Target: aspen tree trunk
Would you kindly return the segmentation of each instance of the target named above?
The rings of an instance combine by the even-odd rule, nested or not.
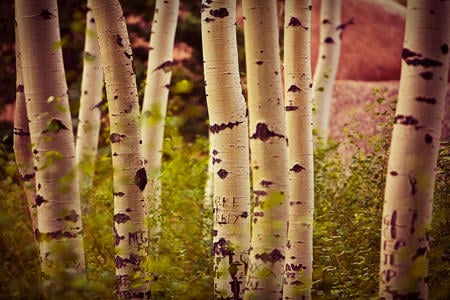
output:
[[[250,238],[250,196],[247,110],[240,83],[236,34],[236,1],[230,0],[217,1],[203,0],[201,16],[205,84],[210,125],[210,130],[212,153],[212,161],[214,172],[214,203],[213,244],[214,266],[214,291],[215,299],[242,299],[243,296]]]
[[[341,21],[341,0],[321,0],[320,21],[320,36],[319,53],[313,80],[313,87],[312,96],[314,108],[313,121],[314,127],[317,129],[318,137],[326,141],[328,137],[329,129],[330,108],[331,104],[333,88],[338,67],[340,54],[341,40],[340,31],[342,30]]]
[[[134,299],[145,298],[150,294],[143,266],[147,256],[148,243],[147,214],[147,207],[143,192],[147,182],[145,169],[142,160],[140,140],[140,125],[138,97],[135,76],[132,65],[132,53],[124,16],[119,1],[114,1],[92,0],[92,7],[96,23],[104,72],[109,111],[111,133],[110,137],[111,143],[113,170],[114,210],[114,224],[115,246],[116,253],[115,260],[117,284],[117,293],[120,298]]]
[[[289,197],[289,221],[286,253],[285,272],[285,278],[283,292],[283,299],[311,299],[313,246],[312,242],[314,201],[314,178],[312,124],[311,69],[310,41],[311,31],[311,0],[286,0],[285,7],[284,32],[284,55],[286,130],[288,141]]]
[[[147,71],[147,76],[142,111],[142,133],[143,153],[148,181],[147,187],[144,191],[145,198],[150,204],[150,218],[153,222],[150,233],[152,252],[156,250],[156,245],[159,239],[160,233],[160,220],[161,186],[160,177],[163,141],[164,137],[164,129],[170,83],[172,71],[171,72],[175,34],[177,24],[179,1],[175,0],[165,1],[161,0],[157,0],[155,6],[154,18],[151,29],[150,46]]]
[[[36,188],[35,204],[37,208],[38,222],[35,232],[39,244],[41,267],[47,292],[51,295],[56,292],[61,292],[69,278],[83,277],[85,268],[83,244],[83,232],[81,216],[78,180],[76,171],[75,150],[65,77],[59,30],[58,9],[56,0],[30,1],[17,0],[15,4],[21,54],[23,77],[23,86],[25,94],[35,172]]]
[[[30,215],[33,232],[36,232],[38,227],[37,216],[35,175],[31,145],[31,141],[26,108],[22,69],[20,44],[17,27],[17,22],[15,25],[15,38],[16,74],[16,99],[15,108],[13,145],[17,168],[22,180],[25,194],[25,199]]]
[[[80,105],[76,144],[76,158],[79,170],[80,187],[83,189],[91,187],[95,168],[95,162],[97,154],[100,125],[100,121],[101,109],[103,105],[102,96],[103,74],[95,20],[91,8],[90,0],[88,0],[87,5],[88,11],[86,17],[86,27],[82,77]]]
[[[383,211],[380,268],[380,284],[379,295],[380,299],[428,299],[428,263],[430,247],[429,233],[431,220],[435,175],[442,121],[446,95],[449,62],[450,14],[450,3],[436,0],[424,1],[423,0],[408,1],[404,45],[402,53],[402,64],[398,103],[395,118],[389,158]]]
[[[288,194],[287,141],[285,134],[284,105],[280,66],[278,26],[276,1],[268,1],[246,0],[243,4],[244,28],[247,74],[250,139],[251,159],[253,176],[254,210],[252,224],[252,234],[247,277],[245,299],[280,299],[282,295],[288,213]]]

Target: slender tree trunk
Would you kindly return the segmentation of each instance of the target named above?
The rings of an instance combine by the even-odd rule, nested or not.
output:
[[[150,202],[150,219],[153,223],[151,227],[151,252],[156,251],[156,247],[160,234],[160,225],[161,185],[160,179],[162,152],[164,133],[164,129],[167,106],[171,76],[171,71],[175,34],[177,24],[179,1],[175,0],[166,1],[160,0],[156,0],[154,18],[151,29],[150,46],[147,71],[147,76],[142,111],[142,134],[143,152],[148,181],[147,187],[144,191],[145,198]]]
[[[311,0],[286,0],[284,26],[284,52],[286,131],[288,142],[289,196],[289,216],[288,237],[286,253],[285,274],[283,293],[283,299],[311,299],[313,246],[312,241],[314,201],[314,181],[312,119],[312,105],[311,88],[312,84],[311,71],[310,39],[311,31]]]
[[[252,235],[245,295],[245,299],[280,299],[282,295],[288,213],[288,197],[287,141],[285,134],[284,106],[279,54],[277,12],[276,1],[268,1],[246,0],[243,4],[245,46],[246,54],[250,139],[251,158],[253,175],[254,209],[252,224]]]
[[[340,31],[342,30],[341,21],[341,0],[321,0],[320,21],[321,19],[320,30],[320,37],[319,54],[313,80],[313,86],[312,97],[315,111],[314,116],[314,125],[317,130],[318,136],[325,141],[328,137],[329,129],[330,110],[333,88],[338,67],[339,61],[341,42]]]
[[[83,277],[85,266],[84,260],[83,239],[78,180],[76,171],[75,150],[62,55],[60,41],[57,0],[29,1],[17,0],[15,4],[20,46],[22,56],[23,86],[25,93],[34,165],[36,185],[35,205],[37,206],[38,224],[35,233],[39,243],[41,267],[47,289],[50,295],[54,292],[63,292],[62,288],[69,278]]]
[[[140,126],[138,97],[135,76],[132,65],[132,53],[124,16],[120,4],[117,0],[105,2],[101,0],[92,0],[92,7],[95,17],[104,72],[109,109],[113,171],[114,207],[114,229],[116,254],[115,259],[117,283],[117,292],[120,298],[136,299],[148,297],[148,286],[142,263],[146,260],[148,247],[147,210],[147,205],[142,194],[147,182],[145,170],[143,166],[140,141]]]
[[[212,161],[214,172],[214,214],[213,237],[214,273],[214,293],[216,299],[242,299],[243,295],[250,237],[250,198],[248,131],[246,107],[240,83],[236,34],[236,1],[231,0],[217,1],[203,0],[201,18],[205,84],[210,125],[210,130],[212,153]]]
[[[76,143],[76,156],[79,172],[80,185],[82,190],[91,187],[95,168],[99,135],[101,109],[103,105],[102,97],[103,75],[101,60],[96,27],[91,7],[90,0],[88,0],[87,5],[88,11],[86,17],[86,25],[85,42],[83,64],[79,118]]]
[[[35,174],[33,160],[29,127],[29,121],[27,115],[24,89],[22,69],[20,43],[16,23],[15,30],[15,36],[16,40],[15,44],[16,66],[16,98],[14,124],[14,136],[13,143],[16,162],[18,171],[21,177],[25,194],[25,199],[30,215],[32,228],[34,233],[38,228],[36,198]]]
[[[398,101],[395,118],[389,158],[383,214],[380,265],[380,299],[427,299],[428,265],[430,246],[429,234],[432,210],[435,175],[442,121],[446,95],[449,62],[450,12],[450,3],[436,0],[425,1],[416,0],[408,2],[400,84]]]

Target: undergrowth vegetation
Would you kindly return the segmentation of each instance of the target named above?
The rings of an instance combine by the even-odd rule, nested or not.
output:
[[[379,135],[369,137],[361,136],[356,132],[348,131],[348,142],[354,149],[349,162],[343,162],[340,150],[342,143],[333,142],[317,147],[315,154],[315,198],[313,299],[377,299],[380,231],[390,127],[390,122],[380,121]],[[186,142],[177,131],[177,127],[169,119],[164,148],[162,181],[163,185],[162,222],[162,235],[158,245],[158,252],[150,253],[151,258],[146,264],[152,285],[153,299],[213,299],[212,260],[209,247],[205,246],[203,234],[208,223],[204,223],[210,212],[204,210],[204,185],[206,178],[208,143],[204,137],[199,137],[193,142]],[[3,143],[0,147],[0,248],[0,299],[42,299],[43,295],[40,286],[38,257],[18,175],[16,169],[11,147]],[[69,275],[56,299],[115,299],[114,288],[114,255],[112,221],[112,171],[109,147],[100,148],[93,189],[83,193],[83,203],[87,278],[83,280],[72,280]],[[432,250],[430,258],[430,299],[448,299],[450,293],[448,283],[450,252],[449,189],[450,175],[450,148],[447,142],[441,146],[436,183],[432,232]],[[385,117],[393,112],[383,112],[375,115]]]

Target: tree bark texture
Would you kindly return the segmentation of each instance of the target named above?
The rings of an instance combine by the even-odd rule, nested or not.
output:
[[[215,1],[203,0],[201,18],[205,84],[209,117],[212,154],[211,158],[214,171],[213,186],[214,200],[213,242],[214,268],[214,293],[216,299],[242,299],[244,290],[245,274],[247,267],[250,238],[250,188],[247,110],[240,83],[240,76],[238,66],[238,56],[236,36],[236,1],[227,0],[221,1]]]
[[[59,30],[58,8],[56,0],[28,1],[17,0],[15,4],[23,75],[23,88],[25,92],[27,116],[29,122],[31,149],[33,154],[36,186],[35,204],[37,208],[38,222],[35,234],[39,244],[41,267],[47,291],[51,292],[64,286],[63,274],[75,277],[83,277],[85,268],[83,244],[83,237],[78,180],[76,169],[75,149],[64,69]]]
[[[289,199],[289,217],[283,295],[283,299],[311,299],[313,247],[312,238],[314,202],[314,178],[312,125],[311,64],[310,46],[311,26],[311,0],[300,1],[296,0],[286,0],[285,5],[284,34],[284,73],[285,85],[284,89],[286,121],[286,133],[288,141]]]
[[[29,121],[27,115],[26,104],[23,80],[20,44],[16,23],[15,30],[15,36],[16,40],[15,44],[16,66],[16,97],[14,123],[14,131],[13,144],[16,163],[18,171],[21,177],[25,195],[25,201],[30,215],[33,232],[35,232],[38,228],[36,198],[36,192],[35,175],[29,127]]]
[[[103,75],[98,39],[94,16],[91,9],[91,1],[87,0],[87,4],[88,10],[86,16],[86,20],[85,43],[83,57],[83,68],[79,115],[79,120],[77,128],[76,151],[76,157],[79,170],[80,187],[82,191],[87,188],[91,187],[95,169],[95,163],[97,154],[100,125],[101,110],[104,103],[102,99]]]
[[[450,14],[450,2],[434,0],[427,1],[415,0],[408,1],[405,38],[402,53],[402,64],[399,97],[395,117],[388,166],[382,224],[382,232],[380,262],[380,278],[379,295],[380,299],[427,299],[428,265],[430,246],[430,229],[437,158],[440,145],[439,138],[441,130],[446,94],[449,62]]]
[[[119,1],[92,0],[92,8],[96,22],[106,87],[108,102],[111,134],[110,135],[113,169],[114,211],[115,260],[117,283],[117,293],[120,298],[135,299],[141,299],[149,296],[149,290],[143,266],[147,256],[148,245],[147,212],[147,205],[142,194],[147,182],[146,174],[142,159],[140,139],[140,118],[136,80],[132,65],[132,53],[124,16]]]
[[[151,243],[152,251],[156,251],[156,245],[159,239],[160,233],[160,225],[161,186],[160,177],[163,141],[164,137],[164,129],[170,83],[172,71],[174,42],[177,23],[179,4],[179,0],[162,1],[164,0],[157,0],[155,6],[154,18],[152,22],[147,72],[147,76],[142,111],[142,133],[143,153],[148,181],[144,194],[151,208],[149,210],[151,223]]]
[[[325,141],[328,137],[330,117],[330,109],[332,97],[332,93],[339,63],[341,40],[341,32],[344,28],[341,23],[341,0],[322,0],[320,14],[320,35],[319,54],[313,80],[313,86],[312,97],[315,111],[313,117],[314,125],[317,130],[318,137]]]
[[[252,234],[245,294],[245,299],[280,299],[282,295],[284,261],[285,263],[286,234],[288,215],[288,194],[287,142],[285,129],[283,91],[281,77],[279,49],[279,42],[276,1],[265,1],[245,0],[243,4],[244,30],[247,76],[251,159],[253,178],[254,209],[252,221]]]

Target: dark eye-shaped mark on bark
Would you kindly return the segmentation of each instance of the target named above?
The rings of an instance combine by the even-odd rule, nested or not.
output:
[[[392,171],[391,170],[390,175],[395,176],[399,175],[398,174],[398,172],[396,171]]]
[[[111,143],[118,143],[122,141],[122,139],[126,137],[126,135],[122,134],[115,133],[111,133],[110,138]]]
[[[331,24],[331,21],[327,19],[323,19],[322,22],[322,24]]]
[[[24,86],[21,84],[19,84],[16,89],[16,93],[17,92],[23,93],[24,91]]]
[[[171,61],[165,61],[154,69],[153,72],[160,70],[162,70],[166,73],[170,72],[172,70],[173,62]]]
[[[334,42],[333,38],[329,37],[326,37],[324,40],[325,43],[329,44],[333,44]]]
[[[425,142],[429,144],[431,144],[433,142],[433,138],[430,134],[426,133],[424,137]]]
[[[119,223],[117,224],[125,223],[131,219],[129,216],[123,213],[117,213],[119,214],[115,214],[113,217],[114,222]]]
[[[444,55],[448,54],[449,50],[449,48],[447,44],[444,44],[440,46],[441,51]]]
[[[414,234],[415,230],[415,223],[417,219],[418,215],[417,214],[417,210],[414,210],[411,221],[410,232],[412,234]]]
[[[217,174],[221,179],[225,179],[229,173],[228,171],[224,169],[220,169],[217,173]]]
[[[120,35],[116,35],[116,42],[119,46],[124,47],[123,42],[123,40],[121,36]]]
[[[431,98],[419,96],[420,97],[416,97],[415,100],[419,102],[423,102],[429,104],[436,104],[436,102],[437,102],[435,98]]]
[[[417,191],[417,181],[415,177],[410,175],[408,175],[408,178],[410,186],[410,193],[413,195],[415,195]]]
[[[305,26],[304,26],[299,19],[295,17],[291,17],[288,24],[288,27],[297,27],[299,26],[306,30],[309,28]]]
[[[419,74],[422,78],[426,80],[430,80],[432,79],[434,74],[433,72],[428,71],[426,72],[422,72]]]
[[[299,164],[296,164],[289,170],[294,172],[297,173],[298,173],[304,170],[307,170],[304,167]]]
[[[298,106],[294,106],[290,105],[291,106],[286,106],[285,109],[286,113],[288,111],[293,111],[298,110],[299,107]]]
[[[21,136],[21,137],[24,136],[30,136],[30,132],[25,130],[22,128],[14,128],[13,131],[14,135]]]
[[[142,168],[138,170],[135,175],[135,183],[141,191],[143,191],[147,183],[147,178],[145,168]]]
[[[391,223],[390,221],[391,229],[391,238],[395,239],[396,237],[396,224],[397,216],[397,212],[398,211],[394,210],[391,217]]]
[[[258,61],[256,61],[257,66],[258,65],[262,65],[264,62],[260,60]]]
[[[215,19],[207,17],[203,20],[207,23],[214,21]]]
[[[429,58],[423,58],[423,56],[419,53],[414,52],[406,48],[405,47],[402,51],[402,58],[405,62],[406,64],[414,66],[421,66],[425,68],[442,66],[442,62]]]
[[[271,253],[267,253],[265,252],[260,254],[256,254],[254,258],[259,259],[266,263],[266,262],[270,262],[273,264],[281,260],[284,260],[285,258],[280,251],[281,250],[275,249],[270,252]]]
[[[115,226],[113,226],[115,241],[115,246],[119,245],[120,241],[126,239],[124,238],[126,237],[122,236],[119,235]]]
[[[394,122],[395,124],[410,125],[416,125],[420,122],[412,116],[411,116],[398,115],[394,117]]]
[[[49,201],[45,200],[43,196],[38,194],[37,193],[35,200],[37,206],[39,206],[43,204],[44,202],[48,202]]]
[[[268,187],[274,183],[271,181],[262,180],[260,183],[262,186],[267,187]]]
[[[227,9],[225,8],[220,8],[218,9],[214,9],[210,11],[210,14],[215,17],[223,18],[229,16],[229,13]]]
[[[237,126],[244,122],[239,121],[235,121],[237,122],[228,122],[226,125],[225,123],[219,124],[214,124],[210,126],[210,131],[212,134],[219,133],[219,132],[228,128],[231,129],[235,126]]]
[[[39,17],[40,17],[45,20],[50,20],[48,19],[56,18],[56,15],[52,14],[49,10],[45,9],[43,9],[39,15]]]
[[[118,197],[122,197],[126,194],[123,192],[114,192],[113,195]]]
[[[268,128],[267,124],[263,123],[258,123],[256,127],[256,132],[250,137],[254,139],[259,139],[265,142],[270,139],[270,138],[275,137],[285,138],[284,135],[279,134],[272,131]]]
[[[287,92],[289,92],[298,93],[302,91],[302,89],[295,85],[291,85],[288,89]]]

